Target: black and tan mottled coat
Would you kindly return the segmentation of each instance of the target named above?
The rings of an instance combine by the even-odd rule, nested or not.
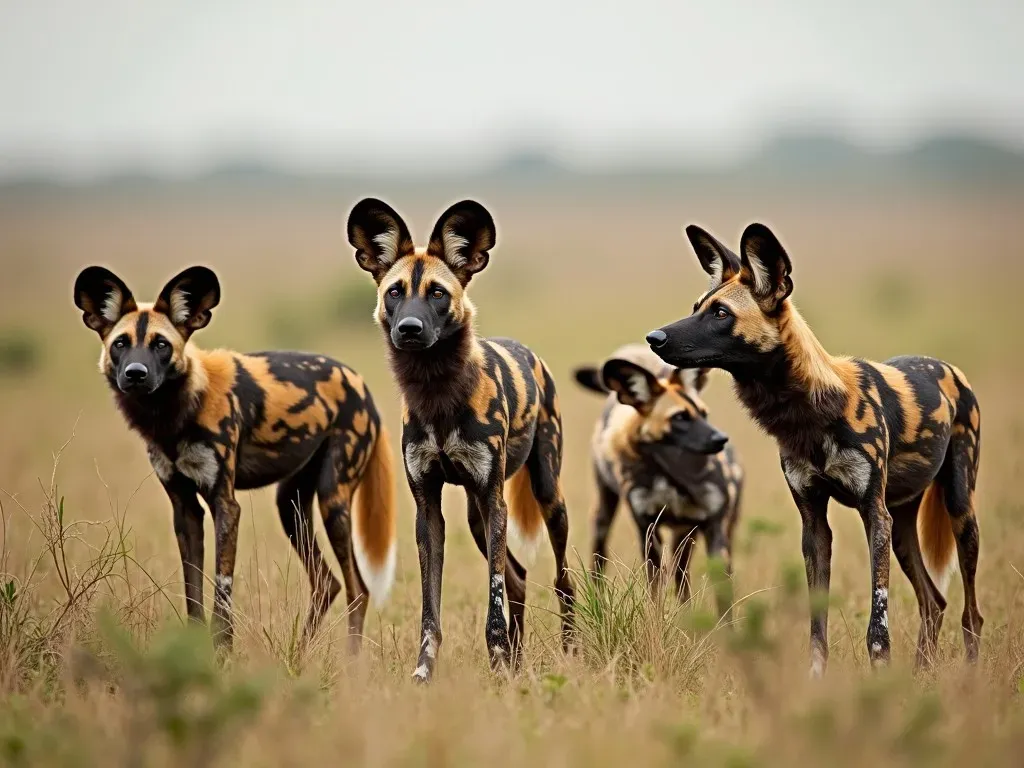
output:
[[[967,658],[977,660],[982,626],[975,588],[980,533],[973,505],[980,451],[980,412],[977,398],[962,371],[949,363],[929,357],[903,356],[882,363],[828,354],[789,299],[793,288],[790,258],[774,234],[764,225],[752,224],[742,234],[739,257],[698,226],[686,230],[703,268],[711,277],[709,289],[696,301],[691,316],[653,332],[646,337],[657,355],[672,365],[717,367],[731,372],[738,396],[760,426],[777,440],[784,474],[803,522],[803,549],[809,587],[812,593],[811,640],[812,674],[822,674],[828,657],[826,596],[829,590],[832,535],[826,512],[830,498],[860,511],[870,549],[872,605],[867,634],[868,654],[873,663],[890,659],[888,612],[890,549],[914,587],[921,614],[917,659],[920,665],[932,660],[946,600],[944,593],[958,554],[965,597],[962,626]]]
[[[661,531],[672,534],[670,562],[680,598],[688,601],[690,594],[688,567],[697,533],[704,539],[709,557],[723,558],[727,576],[731,576],[733,535],[739,516],[744,474],[736,453],[723,434],[709,425],[707,409],[699,394],[707,382],[707,370],[681,370],[666,364],[645,346],[628,345],[617,350],[599,367],[587,366],[576,369],[575,378],[586,390],[609,393],[591,441],[591,457],[597,491],[597,506],[594,517],[593,565],[596,572],[603,572],[607,558],[607,541],[614,516],[622,499],[626,500],[638,529],[641,549],[652,588],[658,587],[663,557]],[[728,613],[727,590],[717,590],[720,614]]]
[[[568,519],[561,489],[562,425],[553,379],[543,362],[526,347],[509,339],[482,339],[473,330],[475,310],[465,290],[472,277],[486,266],[497,235],[491,215],[479,204],[468,200],[453,205],[439,217],[426,248],[415,249],[409,230],[397,212],[379,200],[365,199],[350,212],[347,231],[359,265],[372,274],[379,289],[375,319],[384,331],[390,360],[403,400],[403,452],[407,477],[416,505],[416,532],[422,579],[422,624],[420,649],[414,680],[431,680],[441,642],[441,587],[445,523],[441,508],[441,490],[445,483],[463,486],[467,494],[469,523],[476,544],[488,561],[486,641],[492,665],[519,663],[527,571],[506,549],[506,530],[514,531],[529,549],[546,527],[556,560],[555,588],[561,607],[564,644],[569,642],[572,619],[573,589],[566,565]],[[511,627],[503,613],[506,590]]]
[[[219,280],[207,267],[191,267],[170,280],[153,305],[137,303],[124,281],[103,267],[88,267],[77,277],[73,296],[87,326],[99,334],[102,344],[100,365],[127,424],[144,439],[153,467],[171,502],[184,575],[187,612],[191,619],[203,622],[203,498],[212,513],[216,534],[213,620],[215,639],[229,647],[233,637],[231,602],[240,514],[235,492],[278,483],[277,502],[281,523],[308,571],[312,594],[303,638],[308,639],[341,589],[313,536],[313,499],[316,495],[327,534],[340,566],[348,598],[350,638],[354,650],[359,646],[368,598],[381,601],[390,587],[395,563],[394,479],[389,441],[373,400],[362,378],[350,368],[325,356],[284,351],[243,354],[227,350],[200,350],[189,341],[193,332],[207,325],[220,298]]]

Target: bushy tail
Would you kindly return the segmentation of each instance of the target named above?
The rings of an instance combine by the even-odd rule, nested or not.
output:
[[[918,511],[917,524],[918,536],[924,563],[931,578],[941,593],[945,595],[950,579],[957,569],[956,545],[950,516],[945,504],[943,491],[936,479],[925,491]]]
[[[370,459],[355,493],[352,538],[353,549],[357,567],[374,603],[378,605],[384,601],[393,583],[396,560],[396,518],[394,476],[391,446],[387,429],[381,425]]]
[[[524,565],[532,564],[542,540],[545,527],[543,513],[533,493],[530,476],[524,465],[506,482],[505,489],[508,510],[507,531],[507,539],[509,547]]]

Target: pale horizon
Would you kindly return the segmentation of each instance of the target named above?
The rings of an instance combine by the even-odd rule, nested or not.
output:
[[[819,131],[882,150],[903,147],[935,135],[968,135],[1024,151],[1024,57],[1015,35],[1024,25],[1024,6],[1000,0],[978,3],[869,2],[844,11],[793,0],[749,7],[737,0],[701,5],[639,0],[624,4],[522,2],[499,8],[444,0],[434,3],[322,4],[225,3],[199,6],[107,0],[86,4],[48,0],[29,4],[0,0],[0,177],[39,174],[79,180],[129,171],[186,176],[242,159],[293,172],[467,170],[493,164],[512,151],[537,149],[572,168],[597,169],[670,156],[696,165],[732,162],[780,133]]]

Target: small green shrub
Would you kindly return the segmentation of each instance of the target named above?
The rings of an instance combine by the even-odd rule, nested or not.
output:
[[[38,368],[41,361],[40,346],[37,340],[29,333],[22,329],[5,329],[0,332],[0,376],[18,377],[27,375]]]

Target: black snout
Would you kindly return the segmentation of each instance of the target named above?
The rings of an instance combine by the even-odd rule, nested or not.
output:
[[[719,431],[715,430],[708,440],[708,444],[710,449],[709,453],[718,453],[725,447],[729,439],[727,435]]]
[[[655,330],[647,334],[646,339],[647,343],[653,348],[658,348],[662,346],[666,343],[668,338],[666,333],[662,330]]]
[[[127,365],[124,371],[124,376],[126,380],[132,384],[140,384],[146,381],[148,374],[148,370],[146,366],[138,362],[134,362]]]
[[[421,336],[424,328],[423,322],[418,318],[409,316],[401,319],[397,324],[396,329],[402,338],[417,338]]]

